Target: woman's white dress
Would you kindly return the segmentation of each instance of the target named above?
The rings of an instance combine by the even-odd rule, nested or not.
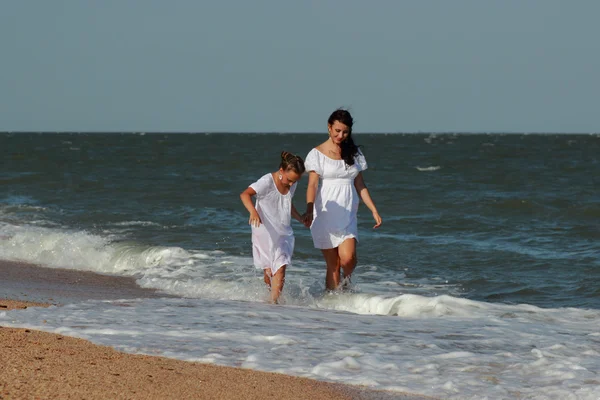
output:
[[[310,151],[305,160],[306,171],[315,171],[319,176],[319,186],[314,204],[313,219],[311,230],[314,246],[320,249],[329,249],[338,247],[345,239],[354,238],[358,241],[357,224],[357,213],[359,202],[359,197],[354,184],[354,180],[359,172],[366,170],[368,166],[365,157],[360,151],[354,158],[355,164],[349,167],[343,160],[335,160],[328,157],[315,148]]]
[[[252,227],[253,260],[256,268],[270,269],[273,275],[281,266],[290,264],[294,248],[294,236],[291,224],[291,210],[292,200],[297,184],[293,184],[287,194],[281,194],[277,188],[271,172],[249,186],[256,192],[256,200],[255,207],[262,221],[260,227]]]

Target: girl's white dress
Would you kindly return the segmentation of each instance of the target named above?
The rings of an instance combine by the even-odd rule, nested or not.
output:
[[[366,170],[368,166],[365,158],[360,149],[354,160],[354,165],[349,166],[342,160],[335,160],[326,156],[314,147],[308,154],[305,160],[306,171],[315,171],[319,176],[319,186],[314,204],[313,219],[311,230],[314,246],[320,249],[329,249],[338,247],[345,239],[354,238],[358,241],[357,224],[357,213],[359,202],[358,194],[354,185],[354,180],[359,172]]]
[[[292,200],[297,184],[293,184],[287,194],[281,194],[277,188],[270,172],[249,186],[256,192],[256,201],[255,206],[262,222],[259,227],[252,227],[253,260],[256,268],[270,269],[273,275],[281,266],[290,264],[294,248],[294,236],[291,224],[291,210]]]

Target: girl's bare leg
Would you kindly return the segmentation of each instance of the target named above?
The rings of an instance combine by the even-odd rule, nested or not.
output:
[[[285,281],[285,276],[286,264],[285,266],[280,267],[275,274],[271,276],[271,298],[272,302],[276,304],[283,289]]]
[[[338,252],[338,248],[331,249],[321,249],[326,262],[327,267],[326,276],[326,290],[335,290],[338,286],[340,282],[340,262]]]
[[[267,286],[270,291],[271,289],[271,273],[270,269],[263,269],[264,275],[264,281]]]

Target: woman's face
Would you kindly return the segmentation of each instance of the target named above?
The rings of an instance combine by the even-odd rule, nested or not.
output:
[[[328,125],[329,135],[331,139],[336,145],[340,145],[350,134],[350,128],[346,125],[338,121],[334,121],[334,124]]]

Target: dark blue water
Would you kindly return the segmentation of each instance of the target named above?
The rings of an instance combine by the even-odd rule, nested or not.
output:
[[[358,287],[385,288],[393,281],[399,291],[434,295],[446,293],[485,302],[524,303],[545,307],[600,308],[600,135],[443,134],[377,135],[357,134],[354,140],[361,145],[370,167],[363,176],[384,221],[382,228],[372,231],[373,220],[364,204],[359,211],[359,265],[354,278]],[[187,250],[218,251],[249,259],[251,252],[247,213],[239,200],[239,193],[266,172],[277,170],[280,152],[285,149],[305,157],[309,150],[326,139],[326,135],[256,134],[4,134],[0,134],[0,237],[10,237],[16,226],[46,228],[48,232],[82,232],[112,241],[137,243],[146,246],[176,246]],[[313,248],[308,231],[295,222],[296,244],[294,259],[300,267],[317,270],[324,268],[319,251]],[[20,255],[25,262],[44,263],[44,254],[32,251],[38,241],[48,247],[48,257],[59,251],[37,233],[26,242],[33,249]],[[303,177],[293,203],[303,212],[306,181]],[[14,242],[0,240],[0,256],[14,254]]]

